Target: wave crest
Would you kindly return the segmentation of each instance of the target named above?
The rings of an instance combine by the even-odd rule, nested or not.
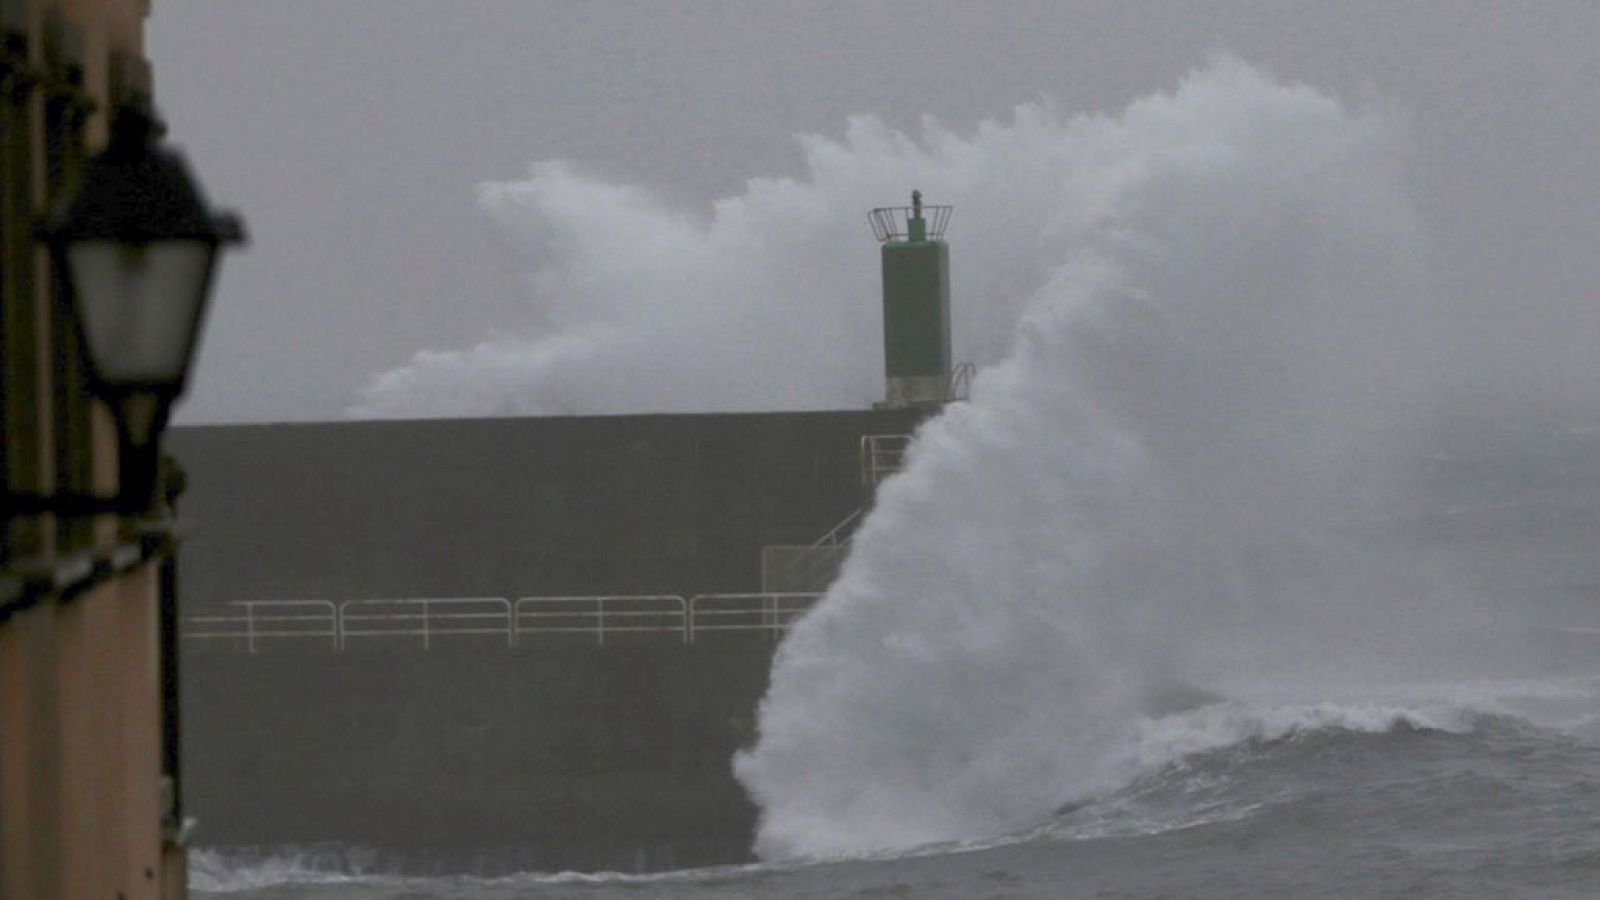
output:
[[[1501,714],[1490,710],[1446,702],[1405,705],[1327,702],[1308,704],[1255,705],[1226,701],[1194,710],[1139,722],[1133,761],[1139,770],[1149,770],[1180,761],[1188,757],[1242,744],[1281,742],[1334,733],[1373,734],[1412,732],[1472,733],[1488,722],[1512,721]]]
[[[738,776],[762,809],[757,849],[762,858],[850,855],[1012,832],[1045,821],[1060,803],[1113,790],[1139,768],[1140,753],[1164,754],[1288,726],[1249,716],[1192,721],[1161,743],[1142,731],[1152,691],[1169,682],[1214,684],[1242,675],[1264,682],[1309,675],[1314,664],[1356,666],[1363,642],[1411,632],[1401,619],[1422,589],[1406,581],[1404,562],[1348,535],[1389,499],[1392,434],[1401,434],[1426,358],[1427,320],[1408,291],[1419,243],[1398,182],[1397,132],[1381,111],[1351,110],[1305,87],[1284,84],[1226,58],[1190,75],[1174,92],[1141,99],[1119,116],[1048,124],[1022,138],[993,127],[975,141],[996,150],[987,160],[1032,175],[1021,216],[1043,208],[1031,277],[1009,355],[979,373],[969,403],[953,405],[917,433],[904,471],[884,484],[836,584],[779,649],[755,747],[735,759]]]

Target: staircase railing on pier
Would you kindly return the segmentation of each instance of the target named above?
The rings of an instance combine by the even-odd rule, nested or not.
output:
[[[860,457],[863,486],[874,487],[883,480],[896,473],[903,467],[905,453],[912,437],[907,434],[873,434],[863,436],[860,440]]]
[[[974,364],[970,362],[964,362],[955,366],[951,373],[947,394],[949,400],[953,402],[966,401],[970,399],[971,383],[975,377],[976,369]]]
[[[824,591],[836,577],[847,553],[855,531],[863,519],[865,508],[858,508],[809,545],[767,545],[762,548],[761,563],[761,586],[765,593],[814,593]]]

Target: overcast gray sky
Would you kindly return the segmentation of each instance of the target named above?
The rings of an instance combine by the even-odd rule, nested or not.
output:
[[[1017,103],[1046,99],[1062,112],[1114,112],[1139,96],[1166,89],[1218,51],[1353,103],[1394,102],[1405,110],[1416,149],[1406,185],[1428,238],[1432,275],[1483,333],[1541,348],[1563,380],[1585,371],[1600,325],[1600,2],[1573,2],[937,2],[523,2],[519,0],[157,0],[147,30],[161,108],[215,201],[245,213],[253,243],[226,261],[196,378],[179,418],[187,423],[340,418],[373,376],[406,363],[418,350],[469,347],[493,332],[526,333],[539,319],[520,280],[531,262],[478,208],[478,184],[521,179],[539,161],[566,158],[610,181],[646,186],[686,210],[703,212],[756,176],[804,176],[798,133],[843,136],[847,116],[867,112],[914,133],[926,114],[963,133],[983,119],[1007,120]],[[863,197],[846,219],[899,197]],[[862,225],[862,254],[873,252]]]

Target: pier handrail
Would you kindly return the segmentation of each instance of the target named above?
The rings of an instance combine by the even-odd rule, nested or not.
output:
[[[681,595],[663,594],[638,595],[530,596],[516,599],[513,615],[515,635],[546,633],[593,633],[598,645],[604,645],[607,634],[664,632],[677,632],[683,644],[691,641],[688,603]]]
[[[352,640],[383,638],[420,638],[421,649],[429,649],[441,636],[492,636],[503,639],[508,647],[517,647],[527,635],[592,635],[598,646],[621,634],[663,634],[676,636],[683,645],[693,643],[698,634],[717,632],[763,632],[774,641],[822,595],[817,592],[738,592],[698,594],[691,598],[671,594],[556,596],[419,598],[364,598],[345,600],[262,600],[233,602],[237,612],[188,615],[181,620],[181,636],[187,640],[229,640],[255,654],[265,640],[320,638],[336,651],[344,651]]]
[[[341,650],[352,637],[422,637],[423,649],[430,649],[434,637],[445,635],[504,635],[508,646],[514,645],[515,638],[511,603],[502,597],[464,597],[460,598],[375,598],[347,600],[339,604],[339,646]]]
[[[229,606],[239,609],[236,614],[211,614],[186,617],[184,637],[200,640],[217,639],[242,640],[248,652],[253,654],[257,652],[259,640],[276,638],[327,639],[334,648],[341,645],[337,610],[333,602],[324,600],[252,600],[231,602]]]
[[[765,631],[770,639],[777,639],[822,595],[814,592],[745,592],[741,593],[717,593],[696,595],[689,600],[691,626],[690,635],[691,643],[701,632]]]

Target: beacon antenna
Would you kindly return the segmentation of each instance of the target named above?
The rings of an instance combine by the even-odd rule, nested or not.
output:
[[[884,402],[875,405],[881,409],[936,407],[955,399],[963,399],[970,366],[963,366],[957,376],[952,373],[949,286],[949,249],[943,238],[953,207],[923,205],[921,191],[912,191],[910,206],[876,208],[869,212],[869,222],[881,246],[886,393]]]

